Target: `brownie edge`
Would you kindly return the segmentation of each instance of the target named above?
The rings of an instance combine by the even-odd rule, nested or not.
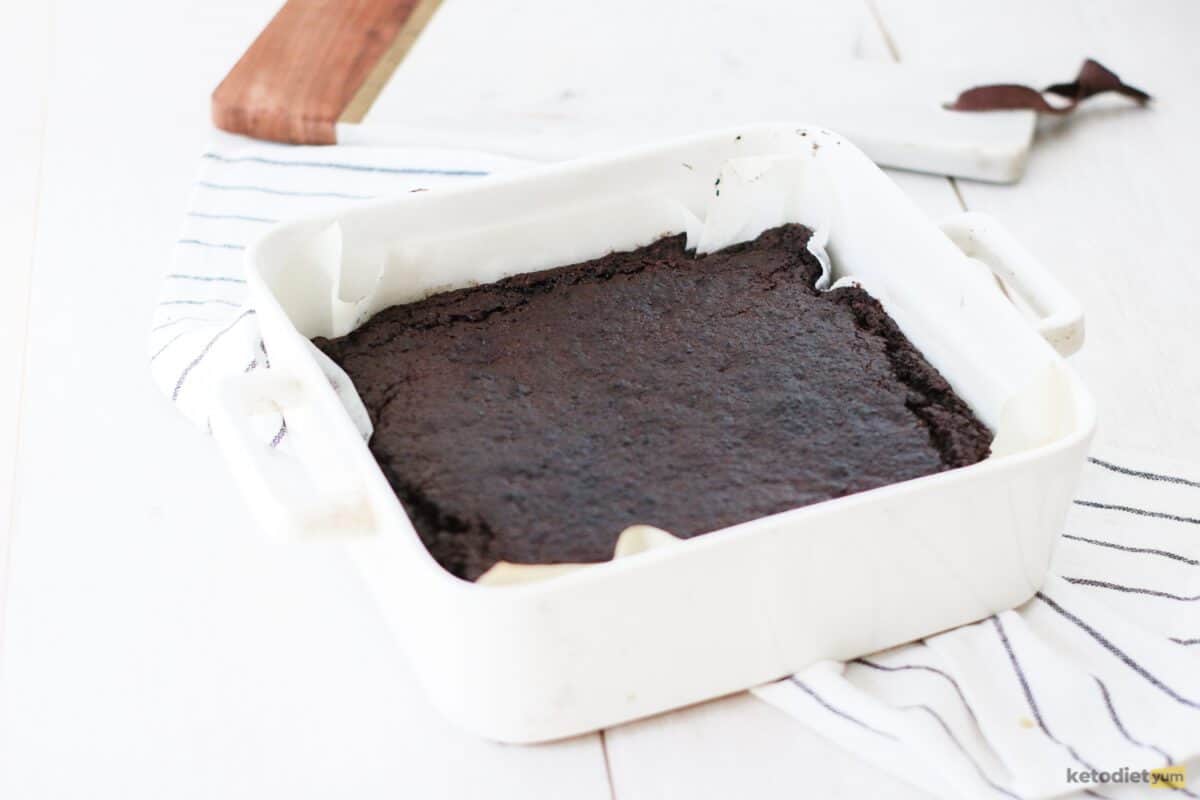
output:
[[[821,267],[806,248],[809,228],[785,224],[750,241],[699,257],[686,252],[684,236],[669,237],[631,251],[441,294],[384,310],[346,337],[314,340],[352,379],[375,425],[369,447],[433,557],[456,576],[472,580],[499,561],[522,563],[596,562],[611,559],[617,535],[631,524],[650,524],[686,538],[781,511],[977,462],[988,455],[992,434],[908,340],[876,300],[858,286],[820,292],[813,288]]]

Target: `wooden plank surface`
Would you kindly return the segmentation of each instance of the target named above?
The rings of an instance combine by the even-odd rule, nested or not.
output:
[[[0,271],[0,374],[5,378],[0,383],[0,650],[3,642],[3,615],[9,537],[15,493],[16,459],[27,332],[30,276],[32,271],[40,193],[43,141],[50,76],[50,47],[51,7],[47,4],[27,7],[16,4],[0,5],[0,74],[21,77],[6,84],[6,99],[11,110],[0,130],[0,148],[5,164],[0,192],[0,239],[5,248]]]
[[[100,4],[61,0],[52,44],[36,44],[36,24],[12,36],[27,45],[17,64],[35,102],[49,77],[32,66],[54,53],[45,133],[5,134],[44,156],[40,178],[24,162],[0,191],[4,208],[39,209],[35,242],[32,216],[7,221],[34,260],[8,617],[0,679],[0,796],[9,797],[581,797],[916,797],[920,795],[744,695],[632,724],[553,747],[508,748],[480,743],[448,727],[426,704],[340,553],[326,549],[281,550],[256,538],[215,453],[155,392],[144,371],[144,331],[207,124],[203,96],[276,9],[271,1],[191,0],[171,5],[134,0]],[[997,215],[1082,298],[1089,317],[1089,342],[1075,361],[1099,399],[1104,439],[1196,460],[1200,438],[1192,413],[1200,378],[1191,346],[1197,337],[1197,162],[1190,136],[1199,126],[1188,78],[1197,73],[1196,51],[1186,37],[1198,28],[1197,6],[1186,2],[1013,4],[994,8],[915,0],[880,0],[877,10],[902,62],[993,64],[1000,76],[1046,82],[1070,76],[1082,55],[1094,55],[1161,97],[1152,112],[1138,113],[1107,105],[1043,132],[1023,183],[1001,188],[897,174],[897,181],[935,218],[966,206]],[[19,273],[4,276],[5,326],[23,314]],[[115,107],[129,109],[125,127],[94,125]],[[15,484],[0,472],[0,497]]]
[[[184,421],[154,387],[146,371],[146,333],[170,249],[177,234],[208,128],[206,95],[276,8],[270,0],[195,0],[169,4],[154,0],[58,0],[51,53],[54,60],[29,319],[30,335],[5,641],[0,680],[0,798],[249,799],[486,797],[609,800],[601,740],[596,734],[545,747],[504,747],[456,730],[430,707],[340,548],[280,548],[258,536],[211,441]],[[124,109],[120,124],[103,124],[115,108]]]
[[[719,800],[742,797],[758,800],[792,800],[811,797],[815,800],[858,800],[877,797],[893,800],[929,800],[927,795],[822,738],[777,709],[749,695],[742,694],[633,723],[605,732],[615,797],[621,800],[658,800],[665,797],[686,800]]]

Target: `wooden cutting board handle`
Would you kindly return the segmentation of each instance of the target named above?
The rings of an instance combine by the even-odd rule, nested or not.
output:
[[[335,144],[337,122],[359,122],[439,4],[440,0],[288,0],[212,94],[212,120],[218,128],[260,139],[297,144]]]

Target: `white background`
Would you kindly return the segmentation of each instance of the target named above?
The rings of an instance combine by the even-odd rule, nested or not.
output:
[[[60,0],[0,5],[0,90],[9,109],[0,128],[0,370],[0,553],[7,547],[7,600],[0,642],[0,798],[520,797],[915,797],[920,796],[744,695],[550,746],[523,748],[487,744],[451,729],[428,707],[343,556],[334,548],[280,548],[258,539],[210,442],[183,422],[150,384],[145,361],[145,331],[207,129],[207,95],[276,9],[272,0],[195,0],[186,2]],[[1195,349],[1200,327],[1200,162],[1196,157],[1199,6],[1192,2],[1015,2],[978,4],[882,0],[863,9],[882,24],[868,36],[867,51],[909,63],[994,67],[997,79],[1067,80],[1085,55],[1093,55],[1160,98],[1146,113],[1106,102],[1040,134],[1025,180],[1015,187],[987,186],[924,176],[896,175],[921,206],[937,217],[965,207],[995,213],[1078,295],[1088,314],[1088,344],[1074,362],[1099,399],[1103,442],[1200,461],[1200,366]]]

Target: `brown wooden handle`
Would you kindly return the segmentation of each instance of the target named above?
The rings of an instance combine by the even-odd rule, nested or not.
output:
[[[336,142],[335,125],[353,105],[360,119],[437,5],[437,0],[288,0],[212,94],[212,120],[219,129],[267,140],[298,144],[331,144]]]

